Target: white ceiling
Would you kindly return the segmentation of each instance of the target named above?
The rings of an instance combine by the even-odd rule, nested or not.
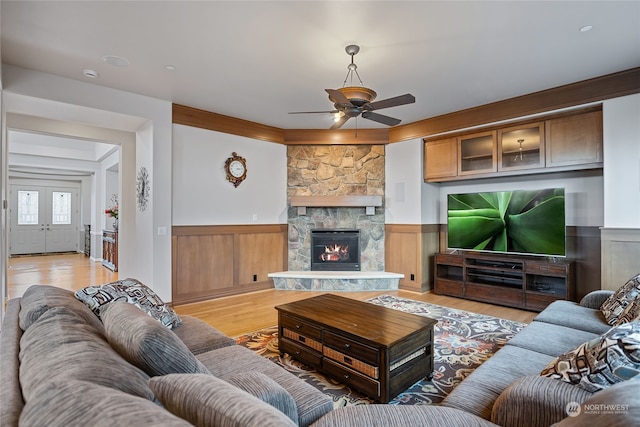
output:
[[[323,89],[342,87],[350,57],[343,51],[346,45],[357,44],[362,47],[355,59],[363,84],[377,91],[379,100],[411,92],[417,103],[388,109],[384,113],[410,122],[635,67],[640,66],[640,1],[470,1],[190,1],[1,1],[2,62],[145,95],[282,128],[328,128],[331,124],[330,114],[291,115],[287,112],[333,109]],[[124,57],[131,63],[126,67],[111,66],[100,59],[105,55]],[[381,127],[376,122],[358,119],[358,127]],[[84,78],[83,69],[97,70],[98,79]],[[594,26],[590,32],[579,32],[584,25]],[[176,68],[172,71],[165,69],[166,64]],[[344,128],[355,126],[352,119]]]

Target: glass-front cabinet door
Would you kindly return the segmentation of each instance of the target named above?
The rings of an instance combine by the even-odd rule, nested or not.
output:
[[[491,172],[496,172],[497,168],[496,131],[489,131],[462,136],[458,138],[459,160],[459,175],[468,175]]]
[[[545,157],[544,150],[544,122],[537,122],[498,130],[498,170],[502,171],[524,169],[530,169],[544,167],[544,161]]]

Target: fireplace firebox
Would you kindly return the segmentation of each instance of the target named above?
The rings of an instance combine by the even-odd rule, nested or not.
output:
[[[313,229],[311,232],[311,271],[360,271],[360,231],[356,229]]]

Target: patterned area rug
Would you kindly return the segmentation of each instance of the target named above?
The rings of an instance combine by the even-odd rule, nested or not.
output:
[[[434,375],[432,381],[422,380],[418,382],[392,400],[389,404],[437,404],[458,384],[477,367],[491,356],[519,331],[526,326],[526,324],[485,315],[458,310],[436,305],[388,295],[383,295],[366,301],[368,302],[409,313],[430,317],[439,320],[434,329],[435,340],[434,351]],[[335,407],[374,403],[372,400],[305,365],[290,358],[288,354],[279,357],[277,325],[269,328],[237,337],[237,343],[257,352],[263,356],[268,358],[322,391],[333,399]]]

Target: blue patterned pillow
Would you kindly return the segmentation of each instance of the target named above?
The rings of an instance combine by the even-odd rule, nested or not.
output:
[[[607,332],[599,337],[581,344],[579,347],[556,358],[542,371],[540,375],[562,380],[580,387],[591,392],[596,392],[617,383],[634,378],[640,380],[640,321],[635,321],[612,328]]]
[[[147,286],[135,279],[128,278],[126,279],[102,285],[94,285],[86,287],[75,292],[75,297],[84,303],[100,318],[102,308],[111,303],[117,301],[125,301],[135,305],[170,329],[177,327],[181,322],[181,318],[171,307],[166,304]]]

